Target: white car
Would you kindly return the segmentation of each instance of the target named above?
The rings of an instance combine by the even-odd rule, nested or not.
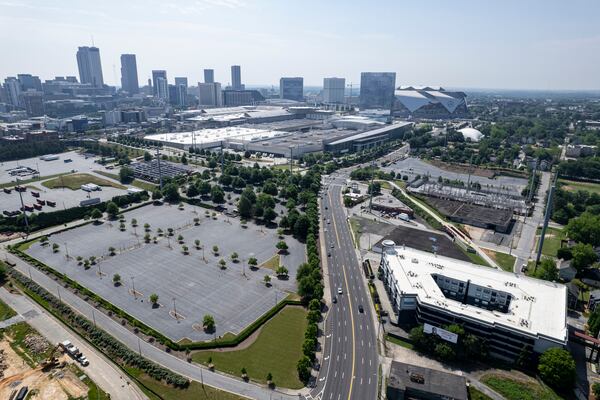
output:
[[[82,356],[78,358],[78,362],[83,366],[85,366],[89,365],[89,361],[88,360],[85,356]]]
[[[343,294],[343,291],[341,287],[339,287],[337,291],[339,295]]]

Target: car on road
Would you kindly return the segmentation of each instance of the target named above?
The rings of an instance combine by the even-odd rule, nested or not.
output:
[[[328,219],[327,222],[327,224],[330,224],[331,221]]]
[[[358,305],[358,310],[360,313],[364,313],[364,309],[362,305]]]
[[[331,248],[333,249],[334,248],[334,244],[331,244],[330,247]]]
[[[339,295],[343,294],[343,291],[341,287],[339,287],[337,291]]]
[[[77,359],[77,360],[83,367],[84,365],[84,367],[89,365],[89,361],[88,360],[85,356],[82,356]]]
[[[328,252],[327,255],[329,257],[331,257],[331,252]]]
[[[332,301],[334,304],[337,303],[337,298],[335,295],[332,299]]]

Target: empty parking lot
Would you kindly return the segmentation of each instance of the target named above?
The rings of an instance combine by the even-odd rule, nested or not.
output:
[[[248,223],[248,228],[242,228],[238,220],[219,215],[215,218],[205,215],[205,209],[187,205],[180,211],[177,206],[164,205],[160,206],[148,205],[124,214],[126,230],[120,232],[118,220],[97,225],[91,224],[51,236],[49,242],[60,245],[60,252],[53,253],[52,248],[35,243],[27,250],[29,254],[70,277],[176,342],[187,337],[194,342],[211,339],[214,335],[203,332],[200,326],[205,313],[213,315],[216,322],[216,337],[229,332],[236,334],[271,308],[291,291],[295,291],[295,276],[298,265],[305,260],[303,245],[290,237],[285,238],[290,250],[288,255],[282,257],[281,263],[289,269],[290,280],[280,280],[273,276],[273,287],[267,288],[263,282],[264,274],[274,275],[271,269],[248,270],[247,259],[254,255],[260,264],[272,258],[276,254],[277,232]],[[77,263],[76,256],[87,258],[94,256],[99,260],[97,265],[86,269]],[[150,224],[150,236],[157,236],[157,243],[144,243],[145,223]],[[160,306],[154,309],[148,299],[152,293],[158,294]],[[182,235],[190,254],[185,256],[176,238]],[[174,234],[170,238],[158,236],[158,227],[166,233],[168,228],[174,228]],[[111,279],[116,272],[122,277],[122,286],[115,287]],[[240,261],[234,264],[229,257],[234,252],[238,252]],[[227,269],[219,269],[218,261],[222,258],[227,261]],[[195,248],[195,239],[199,239],[205,251]],[[214,255],[211,248],[216,244],[219,248],[219,255]],[[114,247],[117,254],[110,257],[108,247]],[[139,225],[134,229],[131,225],[131,219],[136,219]],[[200,218],[200,224],[196,226],[193,218]],[[179,318],[174,318],[175,308]]]

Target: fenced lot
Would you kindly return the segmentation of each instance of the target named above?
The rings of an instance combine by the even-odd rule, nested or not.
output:
[[[27,250],[28,254],[70,277],[174,341],[187,338],[193,341],[202,341],[221,336],[228,332],[236,334],[287,296],[289,292],[296,290],[295,277],[297,268],[305,259],[305,246],[289,236],[284,237],[289,249],[289,254],[281,256],[281,262],[289,271],[290,278],[286,280],[277,279],[272,270],[264,268],[250,269],[247,262],[250,257],[256,257],[258,265],[273,258],[277,251],[275,244],[279,241],[276,230],[264,228],[250,223],[244,229],[238,220],[220,215],[205,214],[205,209],[185,204],[182,211],[175,205],[149,205],[125,213],[125,231],[121,230],[119,221],[108,221],[98,225],[91,224],[51,236],[46,247],[37,242]],[[205,314],[213,315],[217,326],[215,333],[205,333],[202,329],[202,319]],[[88,259],[96,256],[96,265],[78,265],[77,256]],[[159,297],[157,308],[152,306],[149,298],[155,292]],[[266,287],[263,280],[266,273],[272,277],[272,287]],[[115,286],[112,279],[114,274],[120,274],[122,285]],[[238,262],[233,262],[230,255],[234,252],[239,253]],[[220,259],[226,260],[226,269],[219,268]],[[52,243],[60,246],[58,252],[53,252]],[[215,245],[220,249],[217,255],[212,252]],[[173,228],[173,236],[167,236],[169,228]],[[145,239],[146,232],[151,237],[148,244]],[[137,227],[132,227],[132,219],[137,220]],[[203,249],[195,247],[198,239]],[[188,247],[188,255],[183,252],[184,245]],[[179,235],[183,236],[183,244],[178,241]],[[109,250],[112,246],[115,254],[111,256]],[[165,233],[159,236],[159,228]]]

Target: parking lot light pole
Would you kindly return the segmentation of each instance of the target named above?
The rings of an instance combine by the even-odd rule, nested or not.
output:
[[[175,318],[178,323],[179,323],[179,320],[178,315],[176,309],[176,298],[174,297],[171,299],[173,300],[174,312]]]
[[[136,292],[134,282],[134,278],[133,276],[131,277],[132,283],[132,287],[134,298],[135,299],[137,300]]]

